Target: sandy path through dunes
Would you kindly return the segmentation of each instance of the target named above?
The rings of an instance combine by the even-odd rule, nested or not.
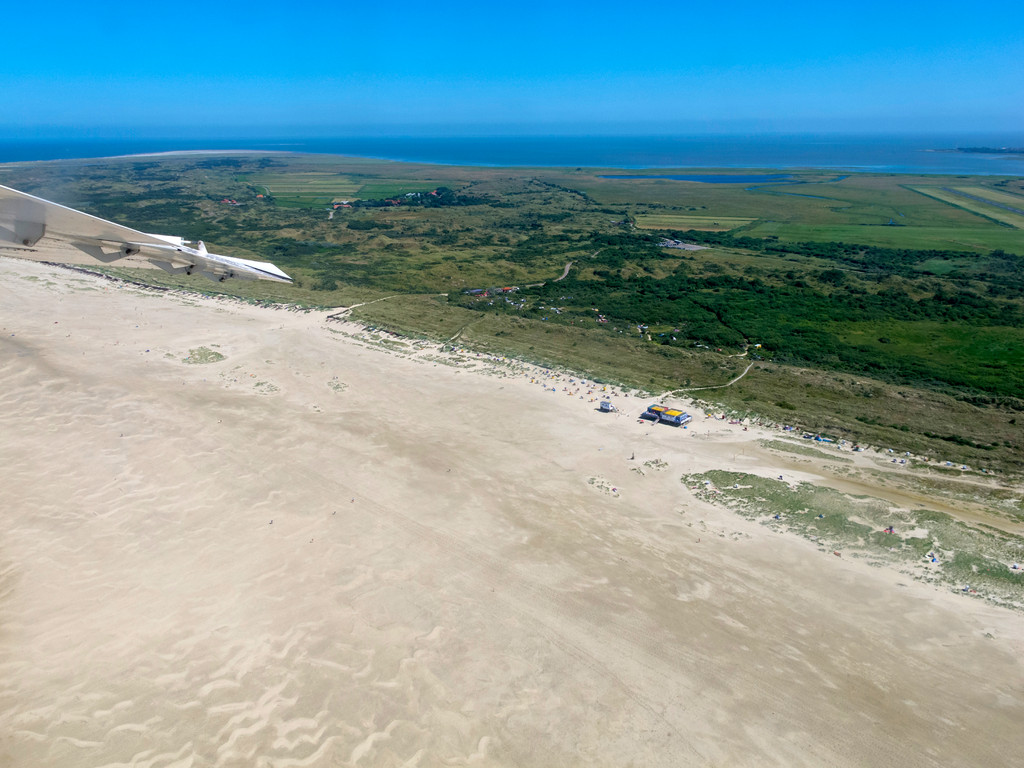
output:
[[[13,766],[194,766],[477,765],[1010,766],[1024,747],[1024,617],[913,582],[894,572],[820,554],[813,545],[702,504],[678,481],[682,473],[744,466],[736,442],[764,436],[719,428],[704,437],[595,412],[591,403],[543,390],[526,378],[469,371],[359,345],[319,313],[303,314],[138,290],[29,262],[0,259],[0,763]],[[208,365],[182,362],[200,346],[225,357]],[[668,466],[639,476],[630,467],[655,457]]]

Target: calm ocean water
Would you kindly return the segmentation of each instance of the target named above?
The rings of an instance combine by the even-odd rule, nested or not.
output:
[[[1024,156],[977,154],[932,151],[963,146],[1024,146],[1024,136],[824,136],[804,135],[800,136],[600,137],[447,137],[443,138],[377,137],[318,139],[150,139],[104,140],[94,139],[0,140],[0,162],[103,157],[141,153],[212,149],[272,150],[356,156],[448,165],[621,168],[750,168],[783,169],[807,168],[900,173],[1006,175],[1024,175]]]

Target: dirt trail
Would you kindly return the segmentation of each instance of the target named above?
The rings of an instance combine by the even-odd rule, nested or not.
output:
[[[756,363],[751,362],[743,372],[730,381],[725,384],[708,386],[680,388],[669,393],[667,396],[678,396],[677,393],[681,393],[708,390],[724,388],[731,386],[743,378]]]
[[[387,296],[365,302],[363,302],[340,308],[334,314],[328,315],[327,320],[340,320],[344,319],[351,314],[352,310],[365,306],[392,299],[410,295],[411,294],[394,294],[396,295]],[[447,293],[441,293],[439,294],[421,294],[427,296],[447,296]]]

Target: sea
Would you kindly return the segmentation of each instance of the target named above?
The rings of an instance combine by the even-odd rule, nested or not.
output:
[[[639,136],[457,136],[432,137],[380,136],[325,138],[291,138],[287,137],[162,139],[158,138],[103,139],[90,138],[0,139],[0,163],[93,158],[169,152],[213,150],[277,151],[352,156],[431,164],[503,167],[554,167],[614,169],[822,169],[839,171],[910,174],[997,175],[1024,176],[1024,155],[952,152],[958,147],[1024,147],[1024,135],[852,136],[807,134],[799,135]]]

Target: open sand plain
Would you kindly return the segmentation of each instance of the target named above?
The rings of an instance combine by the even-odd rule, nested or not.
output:
[[[812,543],[706,504],[679,481],[683,474],[717,468],[826,481],[818,461],[776,466],[755,441],[778,434],[699,419],[690,431],[636,423],[646,399],[616,395],[622,415],[598,414],[591,403],[517,365],[477,365],[474,356],[360,340],[359,329],[326,316],[139,289],[33,262],[0,257],[0,764],[7,766],[175,766],[1012,766],[1024,752],[1024,616],[854,560],[821,553]]]

